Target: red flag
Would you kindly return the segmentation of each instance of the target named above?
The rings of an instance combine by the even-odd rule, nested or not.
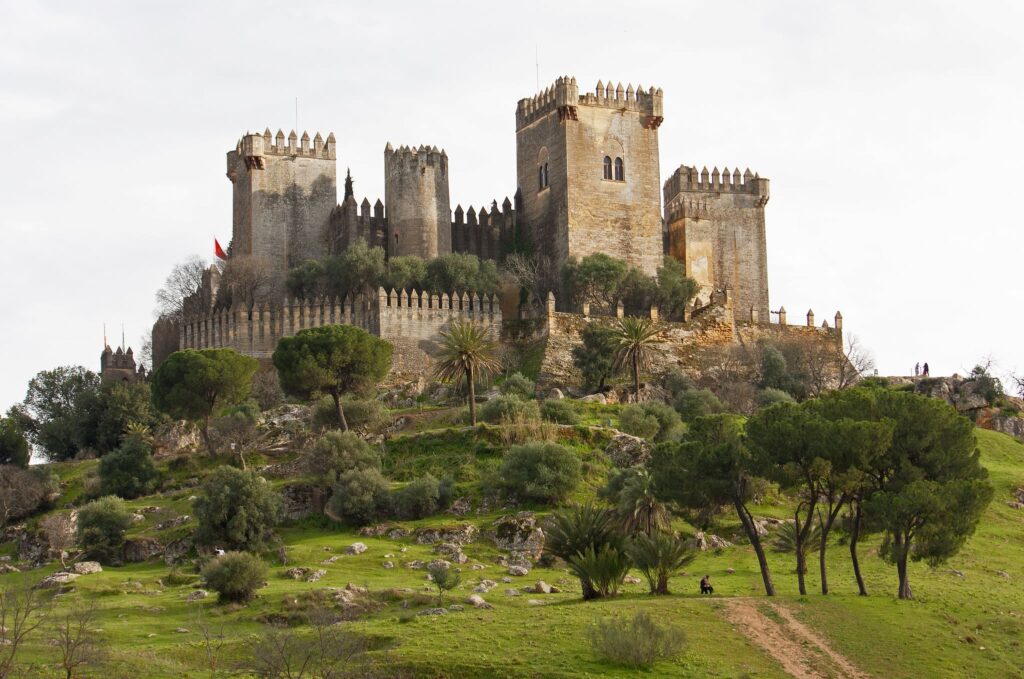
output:
[[[216,238],[215,239],[215,256],[221,259],[226,261],[228,258],[227,254],[224,251]]]

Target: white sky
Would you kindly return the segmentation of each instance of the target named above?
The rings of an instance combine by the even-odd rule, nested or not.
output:
[[[444,146],[450,156],[452,205],[487,204],[515,192],[514,105],[536,91],[535,49],[542,88],[562,74],[576,75],[582,91],[602,79],[664,87],[666,119],[660,130],[662,179],[681,163],[749,168],[771,179],[772,198],[767,208],[771,305],[786,305],[792,323],[813,307],[819,323],[841,308],[847,328],[875,353],[882,374],[908,374],[915,361],[930,361],[933,375],[962,371],[988,355],[1004,370],[1024,370],[1022,284],[1018,266],[1024,244],[1016,186],[1024,139],[1021,125],[1024,5],[1018,2],[539,2],[264,2],[71,3],[0,0],[0,127],[3,131],[0,199],[0,410],[20,399],[32,374],[65,363],[98,369],[104,320],[113,341],[123,324],[133,347],[152,323],[153,294],[173,265],[194,252],[209,257],[213,238],[231,239],[230,190],[223,157],[243,132],[294,127],[294,98],[299,97],[299,127],[338,136],[339,179],[350,165],[358,199],[383,197],[383,149],[386,142]]]

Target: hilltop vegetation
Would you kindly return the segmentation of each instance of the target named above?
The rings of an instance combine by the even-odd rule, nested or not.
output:
[[[77,413],[118,412],[116,397],[75,370],[63,374],[98,406],[80,409],[73,394],[52,411],[55,461],[29,469],[3,466],[6,487],[28,490],[5,516],[0,571],[7,616],[31,594],[39,605],[26,620],[41,622],[20,641],[0,647],[0,676],[284,676],[282,662],[307,663],[306,676],[633,676],[639,666],[651,676],[1018,676],[1024,669],[1024,604],[1017,590],[1024,558],[1024,445],[1002,434],[977,429],[942,402],[876,383],[811,399],[786,377],[784,364],[759,389],[777,391],[759,411],[737,415],[722,393],[675,374],[655,385],[634,385],[633,360],[612,360],[607,380],[627,382],[596,398],[537,398],[529,378],[509,374],[485,394],[473,427],[456,377],[448,387],[429,385],[409,401],[406,390],[372,393],[370,378],[320,400],[287,403],[264,375],[220,391],[211,409],[181,410],[195,425],[172,421],[155,409],[141,410],[91,455],[67,455],[97,440]],[[621,357],[642,357],[642,346],[620,339]],[[79,629],[78,644],[60,643],[61,630]],[[635,391],[654,399],[638,404],[617,403]],[[707,575],[715,594],[701,597],[698,581]],[[851,562],[851,538],[859,558],[859,581]],[[177,380],[176,402],[189,402]],[[57,378],[44,391],[60,394]]]

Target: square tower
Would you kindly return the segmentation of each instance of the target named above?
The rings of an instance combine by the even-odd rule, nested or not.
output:
[[[622,259],[653,276],[663,260],[658,130],[663,118],[663,90],[598,84],[595,92],[580,96],[575,78],[561,77],[550,87],[532,98],[519,100],[517,111],[517,178],[522,195],[523,217],[537,251],[551,255],[559,267],[571,258],[578,259],[597,253],[605,253]]]
[[[311,142],[307,132],[299,139],[293,130],[287,139],[280,129],[274,139],[268,129],[262,134],[246,134],[227,155],[227,175],[233,185],[233,216],[232,253],[261,257],[269,261],[277,274],[285,274],[289,268],[308,260],[322,258],[329,253],[329,228],[331,212],[337,204],[335,136],[331,132],[326,141],[318,133]]]

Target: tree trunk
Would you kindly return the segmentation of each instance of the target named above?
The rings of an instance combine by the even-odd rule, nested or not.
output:
[[[209,429],[209,417],[204,419],[201,429],[201,434],[208,451],[208,455],[212,458],[216,456],[216,452],[210,438]]]
[[[797,564],[798,586],[800,595],[807,596],[805,577],[806,565],[806,558],[803,547],[803,541],[798,533],[797,537],[796,554]]]
[[[902,600],[909,600],[913,599],[907,571],[910,548],[909,537],[905,544],[901,538],[897,543],[899,551],[897,561],[897,566],[899,581],[898,598]]]
[[[853,522],[850,535],[850,551],[853,568],[860,596],[869,596],[860,570],[857,548],[861,521],[861,511],[860,504],[856,503]]]
[[[821,582],[821,592],[826,596],[829,592],[827,577],[826,558],[827,540],[836,519],[845,501],[845,497],[841,497],[840,501],[833,507],[831,507],[826,520],[823,523],[819,509],[818,516],[819,524],[821,527],[821,532],[819,562]]]
[[[332,391],[331,394],[335,404],[337,413],[341,426],[344,431],[348,431],[349,429],[340,400],[340,397],[337,391]]]
[[[768,596],[774,596],[776,592],[772,581],[768,564],[761,542],[749,513],[739,498],[734,498],[734,505],[749,540],[755,551],[758,561],[767,597]]]
[[[467,378],[468,396],[471,425],[475,427],[477,423],[476,418],[475,395],[475,381],[474,370],[471,364],[467,373]]]
[[[633,370],[635,394],[635,402],[639,403],[640,382],[639,377],[639,369],[638,356],[634,353],[633,362]]]

